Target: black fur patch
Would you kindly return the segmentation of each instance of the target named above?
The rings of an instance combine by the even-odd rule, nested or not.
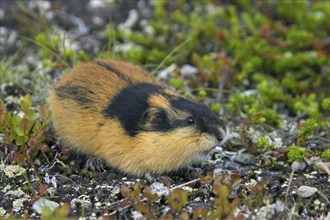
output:
[[[154,118],[151,122],[152,130],[155,131],[168,131],[174,128],[173,127],[172,125],[171,125],[167,115],[165,111],[163,110],[159,110]]]
[[[199,103],[194,102],[187,99],[181,98],[170,99],[172,100],[170,102],[173,107],[189,113],[191,114],[195,121],[194,123],[201,132],[203,132],[215,135],[219,140],[222,139],[219,129],[220,125],[221,127],[220,121],[218,118],[205,104]],[[182,126],[189,126],[187,120],[178,122]]]
[[[75,101],[79,104],[85,107],[88,107],[93,101],[87,96],[90,95],[95,95],[95,93],[89,89],[85,87],[76,85],[62,85],[64,86],[60,86],[55,89],[56,93],[57,96],[62,99],[71,99]]]
[[[110,63],[108,63],[100,61],[95,61],[93,62],[100,66],[112,73],[113,73],[119,77],[121,79],[122,79],[131,84],[133,84],[132,81],[116,68],[110,65]]]
[[[200,104],[187,99],[170,95],[165,93],[163,88],[153,84],[143,83],[141,84],[133,85],[122,90],[114,97],[108,107],[102,111],[106,117],[113,118],[117,118],[127,133],[133,137],[140,131],[169,131],[180,127],[195,126],[199,131],[215,135],[220,141],[222,137],[219,131],[220,124],[219,120],[211,110],[204,104]],[[160,109],[159,111],[150,113],[157,115],[152,115],[151,122],[148,118],[147,111],[149,107],[148,100],[151,95],[160,94],[165,96],[169,100],[171,105],[175,108],[189,113],[193,117],[195,121],[193,124],[189,124],[187,119],[170,120],[165,109]],[[146,121],[148,125],[146,130],[143,126]]]
[[[141,130],[140,123],[141,123],[141,119],[144,113],[148,108],[148,98],[153,94],[160,93],[164,89],[161,87],[153,84],[145,83],[133,85],[124,89],[117,94],[106,109],[104,109],[103,114],[107,117],[113,118],[117,118],[120,122],[123,127],[129,135],[134,136]]]

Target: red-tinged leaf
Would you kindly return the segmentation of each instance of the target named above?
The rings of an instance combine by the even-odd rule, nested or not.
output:
[[[145,186],[143,190],[143,194],[146,195],[147,195],[151,194],[151,190],[150,186]]]
[[[133,191],[131,192],[131,196],[135,202],[139,201],[140,200],[139,196],[140,198],[141,190],[141,183],[136,183],[133,187]]]
[[[167,214],[162,216],[158,219],[161,220],[172,220],[173,218],[174,217],[170,214]]]
[[[31,137],[28,142],[28,146],[33,147],[34,147],[38,144],[37,140],[33,137]]]
[[[120,190],[121,194],[124,198],[130,198],[131,190],[130,191],[129,187],[125,186],[122,186]]]
[[[235,198],[232,202],[230,206],[233,208],[231,209],[236,209],[240,202],[240,199],[239,198]]]
[[[19,154],[16,158],[16,160],[17,164],[21,166],[24,165],[25,159],[28,157],[24,154]]]
[[[213,185],[213,191],[216,195],[220,195],[221,187],[221,183],[217,182],[216,181]]]
[[[48,151],[49,149],[48,145],[44,144],[43,144],[40,149],[43,153],[49,152]]]
[[[179,220],[189,220],[190,218],[189,219],[189,214],[187,212],[183,212],[179,217]]]
[[[238,173],[234,173],[232,174],[231,175],[231,182],[234,183],[242,178],[240,176]]]
[[[202,208],[200,206],[196,206],[198,207],[195,207],[192,213],[192,219],[198,219],[202,211]]]
[[[217,174],[214,178],[214,182],[220,183],[225,179],[227,175],[225,174]]]
[[[40,117],[42,120],[46,120],[48,116],[49,111],[48,110],[47,105],[44,104],[40,106],[39,109],[39,113]]]
[[[3,101],[4,100],[0,99],[0,112],[3,112],[4,110],[4,106],[5,106]]]
[[[166,177],[165,180],[165,182],[164,183],[167,188],[170,189],[171,185],[171,179]]]
[[[212,177],[211,175],[207,175],[205,176],[201,176],[200,179],[202,184],[210,184],[211,183],[213,178]]]
[[[40,195],[45,195],[47,193],[48,185],[46,184],[41,184],[39,187],[39,191]]]
[[[63,149],[62,147],[61,153],[64,155],[68,155],[70,153],[71,149],[66,147],[64,147]]]
[[[236,220],[244,220],[245,218],[244,214],[242,213],[241,213],[236,216]]]
[[[144,187],[143,194],[147,199],[147,203],[150,204],[151,204],[159,199],[158,195],[156,193],[152,194],[151,192],[151,188],[149,186],[145,186],[147,187]]]
[[[20,121],[20,126],[24,133],[24,134],[28,134],[27,133],[30,129],[30,121],[28,119],[24,118]]]
[[[141,188],[142,186],[140,182],[136,182],[138,183],[135,183],[133,187],[134,191],[139,191],[140,194],[141,192]]]

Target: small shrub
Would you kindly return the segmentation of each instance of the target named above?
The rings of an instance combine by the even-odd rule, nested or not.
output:
[[[29,94],[25,96],[20,100],[20,105],[22,112],[22,116],[6,112],[4,106],[4,102],[0,99],[0,132],[3,133],[6,146],[8,146],[11,153],[7,157],[9,163],[15,162],[19,164],[24,164],[25,161],[36,155],[40,152],[45,153],[48,148],[44,141],[46,137],[46,131],[48,124],[50,120],[50,113],[46,105],[41,105],[37,112],[32,106],[32,102]]]
[[[330,161],[330,149],[327,149],[323,151],[321,155],[321,157],[328,161]]]
[[[308,118],[303,124],[300,130],[298,141],[298,143],[303,143],[305,142],[307,137],[313,134],[316,129],[317,127],[318,129],[319,123],[313,118]]]
[[[322,102],[322,106],[324,110],[330,110],[330,98],[325,98]]]
[[[307,150],[304,148],[293,145],[291,145],[287,150],[287,155],[288,159],[290,162],[299,161],[303,161],[303,160],[307,155]]]

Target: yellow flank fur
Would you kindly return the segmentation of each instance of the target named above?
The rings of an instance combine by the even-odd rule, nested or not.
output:
[[[159,174],[177,169],[190,164],[200,155],[212,148],[217,142],[216,138],[207,134],[201,133],[192,127],[179,127],[169,131],[161,132],[141,132],[133,137],[128,135],[120,123],[116,118],[107,118],[101,113],[109,104],[115,95],[121,90],[128,86],[128,82],[116,74],[109,73],[109,70],[93,62],[85,64],[82,64],[65,74],[59,82],[55,84],[54,88],[50,95],[48,100],[52,114],[54,130],[63,144],[82,152],[102,158],[112,166],[130,174],[141,175],[148,173]],[[108,59],[104,60],[97,60],[103,64],[109,64],[113,69],[118,70],[134,84],[143,82],[155,84],[154,79],[146,74],[143,70],[136,66],[128,63]],[[71,85],[86,87],[91,91],[85,98],[92,101],[86,104],[89,108],[71,99],[63,99],[56,94],[55,89],[66,85]],[[163,96],[159,95],[155,95],[149,99],[149,106],[159,107],[170,109],[170,102]],[[185,118],[190,114],[180,110],[170,110],[172,117]],[[176,93],[168,89],[164,89],[165,93],[179,97]]]

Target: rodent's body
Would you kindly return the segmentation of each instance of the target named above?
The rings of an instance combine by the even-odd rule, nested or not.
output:
[[[64,75],[55,86],[49,97],[49,105],[52,112],[53,126],[57,135],[65,145],[94,156],[102,158],[112,166],[131,174],[140,175],[148,173],[159,174],[177,169],[188,165],[206,156],[208,152],[222,140],[224,135],[217,117],[203,104],[188,100],[169,89],[158,86],[154,79],[137,66],[124,62],[105,59],[80,65]]]

